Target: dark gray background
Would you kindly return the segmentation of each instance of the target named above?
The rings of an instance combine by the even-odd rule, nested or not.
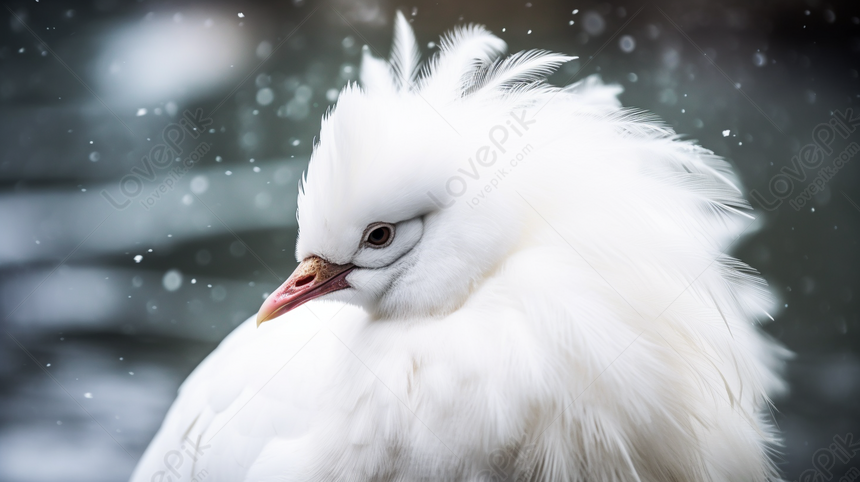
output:
[[[860,9],[857,2],[786,1],[613,3],[544,1],[422,1],[405,3],[383,0],[308,2],[137,1],[97,0],[93,2],[10,2],[4,11],[0,47],[0,310],[3,330],[0,353],[0,479],[10,481],[124,481],[160,423],[181,381],[234,326],[257,310],[265,295],[293,270],[296,182],[307,161],[320,118],[339,88],[356,77],[361,45],[368,43],[382,55],[389,50],[393,13],[399,7],[412,22],[426,56],[443,31],[461,22],[482,22],[508,42],[511,51],[541,47],[579,56],[551,79],[560,84],[595,73],[624,86],[623,103],[656,112],[678,130],[732,161],[747,189],[768,193],[768,183],[812,137],[813,127],[852,107],[860,116]],[[850,433],[860,437],[860,379],[857,254],[860,196],[855,158],[799,211],[785,203],[771,212],[754,205],[763,227],[739,242],[735,254],[761,271],[786,306],[765,329],[797,354],[787,368],[791,394],[776,401],[775,417],[786,440],[778,462],[788,480],[813,467],[813,452]],[[118,197],[118,183],[158,143],[164,127],[198,108],[213,120],[210,130],[181,144],[187,153],[203,139],[212,149],[149,210],[138,203],[166,178],[164,169],[125,210],[115,210],[99,193],[104,189]],[[831,467],[834,475],[860,465],[860,454]],[[860,135],[834,143],[837,152]],[[796,185],[792,197],[808,185],[809,179]]]

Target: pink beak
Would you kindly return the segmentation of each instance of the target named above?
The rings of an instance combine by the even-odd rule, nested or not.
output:
[[[310,256],[302,261],[290,277],[265,300],[257,315],[257,326],[263,323],[286,313],[311,300],[329,293],[350,287],[345,278],[355,267],[351,264],[339,265],[330,263],[317,256]]]

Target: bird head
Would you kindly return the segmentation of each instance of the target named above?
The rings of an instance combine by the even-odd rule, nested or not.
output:
[[[439,52],[419,76],[419,53],[411,27],[398,11],[391,61],[380,60],[365,46],[361,72],[361,87],[349,83],[340,94],[336,107],[323,118],[320,135],[300,188],[297,215],[300,230],[295,254],[300,264],[287,281],[269,296],[258,313],[258,325],[318,297],[358,305],[377,318],[435,316],[449,313],[463,304],[472,290],[493,270],[518,241],[521,226],[517,223],[516,208],[503,196],[488,196],[476,207],[459,195],[467,182],[481,187],[489,182],[493,169],[484,169],[488,155],[501,156],[501,152],[480,151],[494,125],[511,125],[506,118],[517,105],[511,96],[496,95],[524,82],[534,82],[535,72],[523,68],[504,78],[499,62],[492,63],[506,48],[504,42],[479,26],[466,26],[442,38]],[[539,61],[538,74],[570,58],[538,51],[524,60]],[[467,80],[478,75],[483,83]]]

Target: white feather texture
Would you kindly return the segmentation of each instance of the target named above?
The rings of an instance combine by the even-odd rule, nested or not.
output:
[[[399,9],[396,13],[394,38],[391,53],[391,65],[399,86],[401,90],[410,90],[413,86],[415,79],[418,74],[420,59],[420,52],[415,39],[414,32]]]
[[[470,24],[447,33],[440,40],[439,53],[426,65],[421,87],[422,95],[431,98],[436,102],[442,102],[460,97],[464,91],[470,87],[470,77],[478,67],[489,62],[506,51],[507,46],[504,41],[494,36],[481,25]]]
[[[474,78],[468,88],[467,95],[476,98],[491,96],[499,96],[509,94],[512,89],[525,85],[528,90],[533,90],[542,83],[545,77],[553,73],[561,64],[577,58],[540,50],[532,50],[516,53],[504,59],[499,59],[476,72]]]
[[[371,53],[369,46],[364,46],[362,50],[362,67],[360,73],[360,81],[367,91],[384,95],[387,94],[393,94],[397,91],[397,87],[392,76],[391,67],[387,61],[374,57]]]
[[[505,43],[480,26],[464,27],[443,38],[440,52],[424,69],[414,88],[408,89],[418,56],[409,24],[397,16],[393,69],[366,54],[360,77],[365,87],[346,86],[333,113],[326,117],[299,196],[298,260],[314,255],[334,263],[357,265],[346,279],[351,287],[328,295],[256,328],[253,318],[238,328],[189,377],[131,480],[281,481],[332,480],[376,481],[463,480],[718,482],[778,480],[770,455],[778,439],[768,417],[769,395],[784,389],[778,372],[786,353],[756,327],[776,309],[763,280],[749,267],[725,253],[751,228],[747,205],[727,162],[679,135],[647,113],[623,108],[617,98],[622,89],[593,77],[559,89],[541,81],[568,57],[536,50],[499,59]],[[395,224],[394,241],[384,249],[363,249],[361,235],[375,221]]]

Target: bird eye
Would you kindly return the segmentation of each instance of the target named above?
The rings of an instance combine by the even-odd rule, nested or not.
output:
[[[368,227],[365,232],[365,242],[369,247],[376,248],[382,248],[388,246],[393,239],[394,233],[394,226],[387,223],[376,223],[369,226]]]

